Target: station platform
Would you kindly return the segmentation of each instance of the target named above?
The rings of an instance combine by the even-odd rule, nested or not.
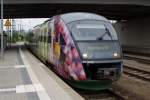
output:
[[[11,49],[5,51],[4,60],[1,59],[0,62],[0,100],[85,100],[69,86],[63,81],[53,72],[49,69],[35,57],[27,50],[24,48],[22,49],[17,46],[14,45]]]

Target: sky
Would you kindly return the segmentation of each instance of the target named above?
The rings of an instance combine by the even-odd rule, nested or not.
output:
[[[18,30],[20,29],[20,27],[21,25],[21,29],[25,30],[28,31],[28,30],[33,28],[35,26],[39,24],[41,24],[46,20],[49,18],[35,18],[33,19],[14,19],[15,21],[15,29]],[[6,20],[5,18],[3,23],[5,24]],[[6,30],[6,28],[4,25],[4,30]]]
[[[33,28],[35,26],[41,24],[46,20],[49,18],[31,18],[33,19],[29,18],[31,19],[14,19],[15,21],[15,29],[17,30],[21,30],[19,29],[23,30],[28,31],[28,30]],[[115,23],[117,21],[111,20],[110,21],[111,23]],[[5,24],[6,20],[5,18],[3,23]],[[4,25],[4,30],[6,30],[6,28]]]

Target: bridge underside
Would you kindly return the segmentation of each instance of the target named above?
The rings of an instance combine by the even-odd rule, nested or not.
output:
[[[126,20],[135,18],[140,17],[145,17],[150,16],[150,6],[134,5],[124,5],[116,4],[118,5],[112,4],[67,4],[60,4],[56,3],[58,4],[10,4],[4,5],[4,17],[7,18],[47,18],[52,16],[58,14],[69,12],[79,12],[77,11],[84,12],[91,12],[100,14],[107,17],[107,18],[111,19],[115,19],[119,20],[120,19],[124,19]]]

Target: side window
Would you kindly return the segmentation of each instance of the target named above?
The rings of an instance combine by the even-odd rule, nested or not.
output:
[[[38,37],[38,41],[40,42],[41,41],[41,37],[39,35]]]
[[[48,43],[51,43],[51,30],[52,32],[51,27],[51,23],[49,23],[48,26]]]
[[[39,37],[39,41],[41,42],[42,41],[41,34]]]
[[[62,45],[66,45],[65,41],[62,35],[60,33],[60,44]]]
[[[47,37],[46,39],[47,33],[47,27],[44,27],[44,41],[42,42],[47,42]]]
[[[43,37],[43,42],[47,41],[46,40],[45,37],[45,33]]]
[[[40,37],[40,42],[42,42],[42,34]]]
[[[43,31],[41,27],[40,32],[40,41],[41,43],[43,39],[42,38]]]
[[[52,36],[48,35],[48,43],[51,43],[51,37]]]

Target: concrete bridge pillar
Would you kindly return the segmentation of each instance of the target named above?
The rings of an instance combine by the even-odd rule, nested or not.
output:
[[[122,46],[124,51],[139,53],[150,54],[150,17],[148,18],[138,18],[130,20],[118,21],[114,26],[116,30]]]

